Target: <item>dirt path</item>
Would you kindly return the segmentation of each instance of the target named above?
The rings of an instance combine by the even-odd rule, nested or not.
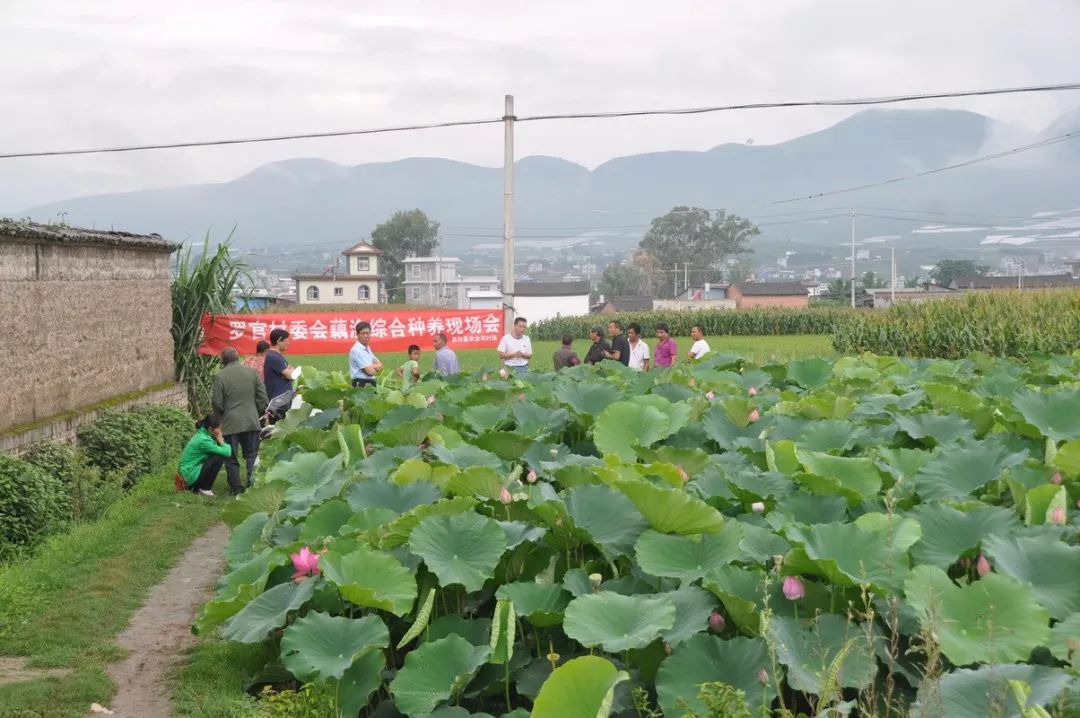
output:
[[[224,566],[224,547],[230,532],[225,524],[218,523],[191,544],[177,565],[150,592],[145,603],[134,615],[129,626],[117,639],[117,644],[131,652],[123,662],[109,666],[108,674],[118,687],[117,693],[109,707],[118,718],[166,718],[171,715],[168,673],[181,651],[196,640],[191,631],[191,624]]]

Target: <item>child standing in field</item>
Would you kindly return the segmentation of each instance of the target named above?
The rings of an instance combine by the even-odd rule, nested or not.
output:
[[[421,352],[419,346],[414,344],[408,347],[408,360],[396,369],[396,373],[402,380],[402,391],[408,391],[412,384],[419,380],[420,376],[419,361]]]

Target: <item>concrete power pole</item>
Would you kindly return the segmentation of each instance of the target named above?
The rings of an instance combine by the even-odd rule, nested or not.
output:
[[[891,287],[890,296],[890,306],[895,306],[896,298],[895,299],[896,281],[896,275],[895,248],[895,239],[891,246],[891,272],[890,289]]]
[[[854,208],[851,208],[851,281],[851,307],[855,308],[855,251],[855,212]]]
[[[515,318],[514,303],[514,176],[514,101],[513,95],[506,95],[504,99],[505,104],[504,117],[504,195],[503,299],[504,331],[509,331]]]

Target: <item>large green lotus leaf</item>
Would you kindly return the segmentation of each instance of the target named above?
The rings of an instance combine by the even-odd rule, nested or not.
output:
[[[1025,524],[1029,526],[1038,526],[1050,522],[1053,510],[1060,508],[1067,515],[1068,507],[1067,489],[1063,486],[1048,483],[1024,492],[1025,518]]]
[[[298,538],[305,543],[312,543],[319,539],[338,535],[342,526],[349,522],[355,512],[347,502],[340,499],[331,499],[319,505],[310,512],[304,521]]]
[[[382,672],[385,667],[385,656],[382,651],[372,651],[362,655],[346,672],[340,680],[329,682],[331,692],[337,696],[340,714],[344,716],[357,716],[368,703],[370,694],[382,685]]]
[[[250,515],[234,528],[225,546],[225,554],[229,567],[234,568],[244,563],[252,558],[263,549],[267,547],[267,543],[264,537],[264,533],[270,518],[265,512],[258,512]]]
[[[570,420],[570,416],[566,409],[560,408],[554,409],[536,404],[530,401],[518,402],[511,404],[511,412],[514,418],[517,432],[526,436],[537,438],[544,435],[557,433],[564,429]]]
[[[779,472],[789,477],[801,472],[801,467],[797,455],[797,446],[795,442],[789,439],[765,441],[765,453],[767,468],[772,472]]]
[[[510,407],[506,405],[483,404],[467,407],[461,414],[460,419],[474,434],[478,434],[497,429],[507,422],[510,414]]]
[[[685,427],[689,422],[694,412],[692,405],[686,402],[674,403],[659,395],[648,394],[639,397],[632,402],[644,406],[651,406],[663,412],[668,418],[668,435],[676,433]]]
[[[824,478],[839,487],[844,494],[849,496],[850,503],[855,504],[877,495],[882,485],[881,476],[872,459],[866,458],[840,457],[818,452],[798,450],[798,459],[806,471],[810,474]],[[822,495],[831,495],[830,493],[817,491]],[[799,477],[800,483],[804,483],[806,479]]]
[[[451,699],[463,689],[486,661],[490,650],[487,646],[475,646],[460,636],[452,635],[442,639],[422,644],[407,654],[403,667],[399,670],[389,687],[394,697],[397,709],[410,716],[417,716],[432,712],[442,702]]]
[[[692,710],[697,715],[710,715],[708,708],[699,697],[700,686],[705,683],[724,683],[744,692],[748,708],[755,709],[762,705],[763,698],[769,705],[776,696],[774,686],[780,682],[772,678],[765,687],[760,684],[758,677],[760,670],[772,671],[772,661],[765,642],[758,638],[737,637],[728,641],[711,635],[701,634],[692,637],[674,649],[661,665],[656,677],[656,688],[659,705],[666,716],[682,716]]]
[[[922,450],[903,448],[895,449],[880,447],[878,451],[882,468],[890,473],[895,481],[910,481],[934,456],[931,452]]]
[[[285,667],[298,679],[305,682],[314,682],[341,678],[354,661],[371,651],[387,647],[389,643],[389,633],[383,621],[376,616],[366,616],[355,620],[342,616],[337,617],[313,610],[297,620],[284,630],[281,641],[281,659]]]
[[[413,530],[424,518],[434,515],[450,515],[463,513],[472,509],[477,505],[477,501],[469,497],[455,497],[434,502],[436,503],[419,506],[393,520],[382,531],[379,543],[381,548],[393,548],[406,543]]]
[[[471,466],[450,479],[447,484],[447,491],[453,495],[462,496],[474,496],[481,500],[493,500],[498,499],[502,491],[506,486],[506,481],[500,473],[488,467],[480,466]]]
[[[596,656],[583,656],[573,659],[556,669],[543,684],[536,698],[531,714],[532,718],[606,718],[610,715],[616,686],[630,677],[627,673],[619,670],[609,660]]]
[[[653,576],[676,578],[688,583],[701,578],[713,569],[730,563],[740,558],[742,554],[740,543],[743,537],[742,526],[737,522],[727,522],[719,532],[697,536],[683,536],[664,534],[649,530],[641,535],[635,545],[635,556],[642,570]]]
[[[893,419],[898,427],[913,439],[921,441],[930,446],[939,446],[973,438],[975,434],[975,427],[969,422],[961,417],[953,415],[941,415],[930,413],[908,415],[904,414],[896,414]]]
[[[533,443],[533,439],[511,431],[492,431],[478,435],[472,443],[482,449],[493,453],[501,459],[508,461],[517,461],[524,455]]]
[[[430,570],[438,577],[441,585],[461,584],[468,591],[480,590],[486,580],[493,577],[495,568],[507,547],[506,535],[501,526],[493,520],[471,512],[454,515],[438,515],[425,517],[412,532],[409,541],[409,548],[411,552],[421,557]]]
[[[381,448],[370,453],[368,457],[357,464],[356,468],[362,475],[372,479],[387,479],[394,470],[406,461],[420,457],[421,452],[418,446],[396,446]]]
[[[1052,460],[1048,456],[1048,462],[1071,477],[1075,477],[1080,476],[1080,439],[1075,439],[1066,442],[1057,448]]]
[[[957,666],[979,663],[1025,661],[1036,646],[1044,645],[1049,637],[1049,612],[1037,603],[1030,588],[1006,576],[991,573],[968,585],[956,586],[945,572],[934,566],[917,566],[905,583],[904,590],[909,604],[919,612],[922,625],[937,637],[943,654]]]
[[[869,512],[858,517],[854,524],[863,530],[875,532],[883,538],[888,546],[896,551],[905,552],[922,537],[922,529],[919,523],[914,519],[905,517],[893,516],[878,512]]]
[[[362,509],[353,513],[349,519],[339,530],[339,534],[343,536],[380,528],[398,518],[397,513],[392,510],[383,508],[375,509]]]
[[[325,578],[336,585],[342,596],[357,606],[377,608],[401,616],[411,611],[417,596],[417,586],[413,573],[390,554],[361,547],[345,554],[330,550],[320,558],[319,564]]]
[[[611,559],[632,553],[634,542],[649,525],[631,500],[626,495],[607,486],[595,484],[574,487],[566,495],[565,503],[567,512],[576,527],[585,533],[590,541],[598,546]]]
[[[793,527],[787,531],[789,540],[800,544],[810,565],[804,565],[804,559],[794,550],[785,561],[785,567],[793,571],[818,573],[834,583],[841,585],[868,585],[878,588],[899,588],[908,572],[909,562],[906,553],[890,549],[885,538],[876,532],[864,530],[855,524],[829,523],[805,527]]]
[[[692,477],[700,474],[713,464],[713,458],[701,449],[693,448],[683,448],[665,445],[661,445],[653,448],[644,448],[638,447],[636,450],[637,456],[647,463],[658,463],[682,467],[685,472]]]
[[[845,452],[855,446],[862,431],[854,422],[844,419],[826,419],[813,421],[795,417],[779,417],[775,428],[770,434],[770,439],[798,441],[798,447],[804,450],[824,452],[831,451]]]
[[[576,414],[589,422],[604,411],[608,405],[622,398],[621,393],[610,383],[595,381],[568,382],[560,383],[554,389],[555,396]]]
[[[1021,525],[1014,511],[994,506],[980,506],[969,511],[961,511],[941,503],[926,503],[915,507],[908,515],[916,520],[922,528],[921,538],[911,547],[911,554],[916,564],[929,564],[946,569],[965,554],[974,552],[986,536],[993,533],[1007,534]]]
[[[635,446],[647,447],[669,435],[671,427],[669,416],[659,409],[636,402],[623,401],[610,404],[596,419],[593,438],[595,444],[603,455],[613,454],[628,462],[636,461]]]
[[[964,500],[970,498],[970,494],[990,482],[999,479],[1006,468],[1021,462],[1025,457],[1021,454],[1010,454],[999,444],[985,441],[968,445],[952,445],[938,449],[933,459],[926,464],[914,478],[917,491],[923,500]]]
[[[537,543],[546,535],[547,529],[543,527],[533,526],[526,523],[515,521],[497,521],[503,529],[506,535],[508,550],[513,549],[525,542]]]
[[[770,641],[776,652],[778,661],[787,668],[787,683],[795,690],[818,695],[835,670],[835,685],[842,688],[864,689],[873,682],[878,670],[871,643],[864,628],[837,614],[826,613],[818,616],[809,628],[804,628],[800,620],[792,617],[773,616],[768,623]]]
[[[658,638],[665,631],[674,628],[676,617],[676,607],[670,599],[662,597],[625,596],[608,591],[588,594],[575,598],[567,607],[564,614],[563,629],[567,636],[587,647],[601,646],[605,651],[615,653],[634,648],[642,648]]]
[[[416,447],[423,443],[429,431],[440,422],[434,417],[424,417],[401,423],[391,428],[381,429],[370,437],[372,442],[385,447],[408,446]]]
[[[1036,718],[1045,714],[1021,712],[1009,685],[1009,681],[1021,681],[1032,689],[1026,700],[1026,707],[1051,705],[1070,685],[1075,685],[1075,679],[1064,670],[1039,665],[1005,664],[982,666],[976,670],[961,669],[947,673],[935,681],[925,681],[920,688],[918,701],[912,706],[911,715],[923,718],[968,718],[1013,717]]]
[[[1055,624],[1051,630],[1051,636],[1048,647],[1054,657],[1063,662],[1075,668],[1080,662],[1080,613],[1075,613],[1066,619]]]
[[[790,544],[786,539],[771,530],[742,520],[740,524],[743,535],[739,547],[745,556],[743,560],[747,559],[761,563],[771,561],[773,556],[786,554],[790,549]]]
[[[723,517],[718,511],[699,499],[682,490],[662,488],[644,480],[624,480],[617,481],[616,487],[632,501],[651,528],[661,533],[672,533],[684,535],[718,532],[724,525]]]
[[[412,458],[403,462],[394,470],[390,479],[393,484],[407,484],[419,482],[433,482],[433,470],[432,465],[420,458]]]
[[[500,665],[509,664],[512,658],[517,621],[517,616],[512,602],[508,599],[497,599],[494,611],[491,636],[489,642],[490,654],[488,660],[491,664]]]
[[[357,511],[366,508],[384,508],[392,510],[398,514],[403,514],[418,506],[430,504],[442,497],[442,491],[433,484],[422,482],[399,484],[380,479],[356,482],[346,490],[345,497],[351,507]]]
[[[995,570],[1030,586],[1037,601],[1048,610],[1054,619],[1063,620],[1080,611],[1080,547],[1068,545],[1051,536],[1018,536],[992,535],[983,540],[983,551],[989,558]]]
[[[427,630],[425,642],[433,642],[452,635],[460,636],[476,646],[489,646],[489,642],[492,622],[491,618],[483,618],[467,619],[455,614],[447,614],[431,622]]]
[[[272,514],[280,509],[286,492],[290,484],[285,480],[271,482],[263,481],[243,493],[234,501],[227,502],[222,510],[222,519],[229,527],[234,528],[244,521],[247,517],[255,513],[263,513]]]
[[[789,362],[787,369],[787,377],[789,381],[807,389],[812,389],[820,387],[828,383],[832,375],[832,364],[825,359],[817,358],[808,359]]]
[[[669,598],[676,607],[676,617],[674,626],[662,634],[664,641],[671,646],[676,646],[708,628],[708,618],[716,606],[716,599],[709,592],[694,586],[684,586],[676,590],[656,595]]]
[[[713,440],[721,448],[727,451],[732,451],[745,447],[757,450],[762,445],[761,434],[771,426],[772,422],[770,415],[764,415],[757,423],[740,424],[732,421],[723,407],[715,406],[701,416],[700,426],[708,438]]]
[[[316,580],[309,579],[298,583],[290,582],[277,585],[269,589],[255,598],[223,625],[221,635],[225,640],[243,643],[259,643],[272,631],[283,626],[289,612],[300,608],[314,595]]]
[[[1067,441],[1080,437],[1080,388],[1067,388],[1049,392],[1040,392],[1029,390],[1021,390],[1012,397],[1012,404],[1023,416],[1026,422],[1037,428],[1045,437],[1058,441]]]
[[[459,447],[449,448],[443,445],[433,445],[430,449],[432,455],[439,461],[445,464],[457,467],[464,470],[470,467],[486,467],[498,471],[503,469],[502,460],[495,454],[470,444],[466,444]]]
[[[789,515],[797,522],[806,524],[827,523],[841,520],[846,514],[847,502],[843,496],[817,496],[800,492],[796,492],[782,497],[778,500],[774,514]]]
[[[527,581],[521,581],[502,585],[496,592],[496,598],[511,600],[516,612],[538,627],[549,627],[561,623],[564,610],[571,600],[571,594],[558,584],[543,584]]]

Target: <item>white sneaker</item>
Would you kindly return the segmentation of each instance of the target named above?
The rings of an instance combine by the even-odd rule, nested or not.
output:
[[[207,490],[203,490],[199,489],[198,493],[204,496],[213,497],[214,495],[213,491]]]

